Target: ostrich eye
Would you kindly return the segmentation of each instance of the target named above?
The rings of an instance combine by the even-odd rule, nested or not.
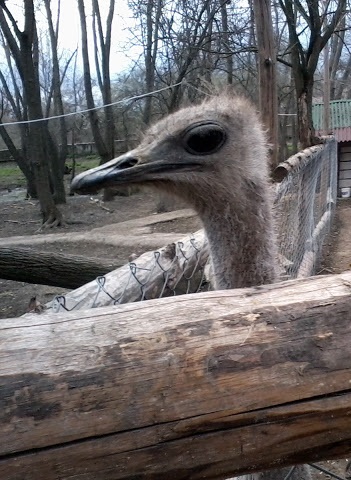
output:
[[[185,131],[183,138],[184,147],[189,154],[200,155],[208,155],[214,153],[220,149],[225,142],[226,138],[226,134],[223,128],[219,124],[211,123],[203,123],[192,127]]]

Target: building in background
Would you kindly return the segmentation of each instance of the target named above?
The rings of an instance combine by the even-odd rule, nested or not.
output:
[[[330,131],[335,137],[338,143],[338,191],[340,196],[351,196],[351,99],[346,100],[336,100],[330,102]],[[319,136],[324,134],[323,129],[323,103],[318,103],[313,105],[313,123],[316,130],[316,134]]]

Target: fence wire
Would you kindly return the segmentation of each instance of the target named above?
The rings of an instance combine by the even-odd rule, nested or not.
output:
[[[278,238],[279,261],[281,266],[281,279],[288,279],[310,276],[316,273],[320,262],[323,243],[330,228],[336,204],[337,184],[337,150],[335,141],[329,138],[324,144],[309,148],[293,156],[279,166],[278,171],[283,172],[284,178],[275,188],[275,213]],[[153,252],[148,252],[124,266],[64,295],[56,296],[51,305],[54,312],[60,312],[140,301],[174,295],[193,293],[209,289],[208,245],[203,231],[199,231],[176,242]]]
[[[287,279],[312,276],[317,273],[320,263],[323,243],[330,229],[335,211],[337,190],[337,146],[334,140],[328,139],[324,144],[309,148],[295,155],[280,165],[279,169],[287,172],[287,177],[278,185],[275,200],[276,222],[278,233],[279,258],[283,271],[283,278]]]

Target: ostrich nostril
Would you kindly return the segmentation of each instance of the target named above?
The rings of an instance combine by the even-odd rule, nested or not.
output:
[[[126,169],[130,168],[134,166],[138,163],[139,160],[137,158],[133,157],[128,157],[124,159],[123,159],[116,165],[118,169]]]

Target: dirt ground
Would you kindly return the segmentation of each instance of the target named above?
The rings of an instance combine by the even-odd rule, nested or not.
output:
[[[318,273],[325,274],[340,273],[351,269],[351,198],[346,199],[338,199],[335,218],[331,232],[324,248],[324,254],[322,262],[322,270]]]
[[[89,233],[92,229],[152,215],[156,215],[156,206],[158,199],[155,195],[149,192],[141,192],[128,197],[116,197],[112,202],[102,203],[99,196],[91,197],[69,197],[66,205],[62,207],[67,223],[64,228],[37,233],[41,223],[39,208],[37,202],[31,200],[15,199],[6,192],[0,192],[0,219],[1,231],[0,238],[28,235],[39,235],[53,233],[87,232],[87,240],[76,243],[62,241],[58,243],[47,243],[33,246],[34,249],[80,255],[97,258],[116,259],[120,265],[125,264],[131,254],[141,255],[145,250],[145,245],[133,244],[116,248],[115,246],[91,243]],[[333,228],[325,246],[324,254],[320,274],[339,273],[351,268],[351,199],[338,201],[336,216]],[[0,318],[20,316],[26,312],[31,297],[36,296],[41,303],[47,303],[56,295],[68,291],[61,288],[10,281],[0,279]],[[195,216],[156,223],[152,228],[152,232],[169,234],[174,233],[178,235],[194,232],[201,227],[199,219]],[[345,472],[346,460],[322,462],[319,465],[344,478]],[[328,475],[313,468],[312,472],[314,480],[332,478]]]
[[[87,232],[87,241],[81,240],[75,243],[68,241],[21,245],[36,250],[70,254],[93,258],[101,258],[112,260],[118,265],[123,266],[132,254],[138,256],[145,252],[167,244],[166,240],[162,243],[162,235],[158,246],[152,245],[148,247],[145,243],[116,246],[107,244],[91,243],[92,236],[88,233],[94,229],[152,215],[157,216],[156,209],[158,198],[155,194],[148,192],[141,192],[128,197],[118,196],[111,202],[103,203],[100,196],[89,197],[85,196],[68,197],[66,205],[60,207],[64,214],[67,226],[37,233],[41,224],[41,220],[38,202],[31,200],[8,200],[0,191],[0,221],[1,231],[0,238],[23,236],[37,236],[49,234],[63,234],[79,232]],[[0,279],[0,319],[19,316],[26,313],[30,299],[35,296],[40,303],[44,304],[52,300],[54,296],[69,291],[58,287],[24,283]],[[196,216],[191,218],[183,218],[157,223],[152,226],[152,233],[174,233],[176,238],[195,231],[202,227]]]

